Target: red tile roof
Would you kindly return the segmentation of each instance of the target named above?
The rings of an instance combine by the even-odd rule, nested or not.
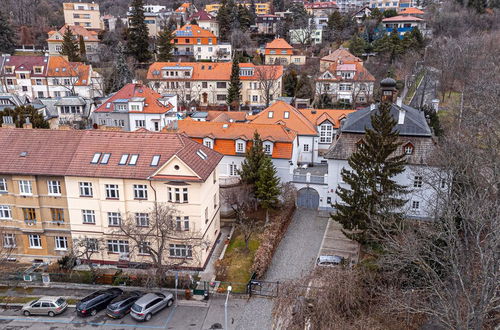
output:
[[[332,63],[327,70],[329,72],[332,74],[332,78],[324,78],[321,76],[316,80],[323,81],[327,82],[329,81],[333,82],[342,81],[362,81],[375,82],[375,77],[361,64],[363,63],[356,62],[352,63],[343,63],[345,64]],[[336,74],[337,71],[355,71],[354,77],[350,79],[345,79],[341,76]]]
[[[278,101],[273,104],[258,114],[256,116],[251,122],[258,124],[281,124],[295,131],[299,135],[318,135],[315,126],[298,110],[289,104],[282,101]],[[288,118],[285,118],[285,112],[288,112]],[[269,112],[272,112],[272,118],[269,117]]]
[[[199,10],[199,11],[195,13],[188,18],[188,21],[190,21],[194,19],[197,21],[212,21],[216,19],[211,15],[207,13],[207,12],[203,10]]]
[[[74,35],[78,37],[81,36],[84,38],[84,41],[93,41],[98,42],[99,40],[97,32],[88,30],[84,27],[79,25],[75,26],[76,25],[68,25],[66,24],[57,31],[49,31],[48,34],[49,37],[47,41],[50,42],[62,42],[62,39],[55,39],[55,35],[58,34],[62,37],[65,33],[67,28],[69,27],[69,28],[73,34]]]
[[[319,2],[305,3],[304,6],[307,9],[314,9],[333,8],[338,8],[337,3],[333,1],[329,2]]]
[[[406,16],[398,15],[400,16],[396,16],[388,18],[383,19],[382,22],[386,23],[389,22],[399,22],[410,21],[414,21],[418,22],[423,21],[423,19],[411,16]]]
[[[4,58],[2,70],[0,74],[6,77],[16,76],[15,71],[28,71],[30,74],[30,76],[37,77],[42,77],[46,75],[47,70],[48,66],[48,62],[49,56],[21,56],[17,55],[15,56],[7,56]],[[15,67],[13,73],[5,73],[5,67],[11,67]],[[34,71],[34,67],[43,67],[42,73],[37,73]],[[2,60],[0,56],[0,65]]]
[[[411,7],[412,8],[407,8],[400,12],[400,15],[423,15],[424,13],[425,12],[417,8]]]
[[[75,84],[77,86],[81,86],[90,85],[91,83],[89,76],[91,72],[91,66],[80,62],[70,62],[63,56],[49,56],[47,75],[49,77],[74,77],[79,79]]]
[[[218,111],[210,110],[212,111],[208,111],[207,121],[216,122],[227,122],[236,121],[241,122],[246,121],[247,116],[247,112],[243,111]]]
[[[198,180],[206,180],[220,162],[222,155],[180,134],[166,133],[146,133],[88,130],[60,130],[26,129],[0,128],[0,143],[5,151],[0,159],[0,173],[13,174],[68,176],[114,178],[146,179],[152,175],[172,157],[177,156],[196,173]],[[128,166],[117,165],[123,154],[139,154],[136,166]],[[111,153],[108,164],[90,164],[95,153]],[[153,155],[161,155],[159,166],[155,167],[150,165]],[[207,159],[203,159],[196,153],[200,150],[207,154]],[[21,156],[21,152],[27,152],[26,156]]]
[[[182,27],[174,31],[176,38],[177,42],[174,43],[178,45],[190,44],[194,44],[190,42],[186,42],[186,37],[189,41],[190,38],[212,38],[215,45],[217,39],[215,35],[210,31],[202,28],[197,25],[187,24]]]
[[[336,50],[328,55],[321,58],[321,61],[332,62],[338,62],[339,60],[342,62],[363,62],[361,59],[355,56],[349,52],[346,48],[341,47]]]
[[[143,113],[162,114],[167,112],[173,109],[172,104],[164,105],[157,100],[161,98],[161,95],[157,93],[150,88],[142,84],[129,83],[117,92],[105,102],[96,109],[95,112],[112,112],[115,110],[115,106],[114,101],[121,99],[129,99],[136,97],[144,98],[144,106],[143,111],[125,111],[131,113]]]
[[[321,125],[324,121],[329,120],[336,128],[340,127],[340,120],[347,117],[347,115],[357,110],[335,109],[301,109],[299,110],[313,125],[317,126]]]
[[[293,48],[285,39],[281,38],[277,38],[272,41],[266,44],[265,48],[268,49],[293,49]]]

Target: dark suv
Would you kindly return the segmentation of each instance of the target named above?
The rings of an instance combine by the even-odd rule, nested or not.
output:
[[[128,313],[129,313],[132,306],[143,294],[140,292],[134,291],[129,292],[125,292],[121,295],[112,300],[107,307],[106,312],[107,315],[112,318],[120,318],[124,317]]]
[[[111,288],[106,290],[100,290],[93,293],[84,298],[76,304],[76,311],[79,316],[96,315],[97,312],[106,308],[109,303],[124,292],[118,288]]]

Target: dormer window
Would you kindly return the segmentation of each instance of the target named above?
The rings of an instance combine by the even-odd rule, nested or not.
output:
[[[273,143],[271,142],[264,142],[263,145],[264,152],[268,155],[272,155],[273,151]]]
[[[287,111],[285,111],[284,114],[284,118],[287,119],[289,118],[290,113]]]
[[[414,146],[410,143],[409,143],[403,146],[403,148],[404,154],[408,155],[412,155],[414,151]]]
[[[239,140],[237,141],[236,142],[236,153],[244,153],[245,151],[245,141]]]
[[[116,104],[115,107],[116,111],[126,111],[127,109],[127,105],[125,104]]]
[[[203,141],[203,145],[204,145],[209,148],[212,149],[213,149],[213,140],[210,138],[204,138]]]
[[[269,111],[268,114],[268,118],[273,118],[274,112],[273,111]]]

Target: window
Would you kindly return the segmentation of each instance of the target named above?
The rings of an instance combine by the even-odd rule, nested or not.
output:
[[[126,111],[127,109],[127,105],[125,104],[116,104],[115,106],[115,110],[118,111]]]
[[[217,101],[225,101],[226,99],[226,95],[224,94],[217,94],[216,97]]]
[[[108,164],[109,160],[111,154],[109,153],[104,153],[103,155],[100,163],[103,164]]]
[[[423,180],[422,176],[415,176],[414,179],[413,186],[416,188],[418,188],[422,187],[423,181]]]
[[[27,221],[36,221],[36,210],[33,208],[22,208],[24,220]]]
[[[6,248],[12,248],[16,247],[15,235],[11,233],[7,233],[3,235],[3,246]]]
[[[420,207],[420,202],[418,201],[412,201],[412,209],[414,210],[418,210]]]
[[[6,79],[6,84],[9,85],[14,85],[14,80],[12,79]]]
[[[145,127],[146,125],[145,120],[135,120],[135,123],[136,127]]]
[[[95,153],[91,161],[91,164],[96,164],[100,161],[99,160],[101,153]]]
[[[82,210],[82,215],[83,223],[86,224],[95,224],[95,211],[93,210]]]
[[[446,187],[446,181],[445,179],[441,179],[440,181],[440,185],[441,189],[447,188]]]
[[[97,239],[93,238],[85,238],[85,244],[87,251],[98,251],[99,249],[99,244]]]
[[[7,182],[5,178],[0,178],[0,192],[6,192],[8,191],[7,186]]]
[[[226,82],[217,82],[216,85],[217,88],[226,89],[227,87],[227,86]]]
[[[252,102],[258,102],[258,95],[252,95]]]
[[[188,203],[188,190],[187,188],[183,188],[183,203]]]
[[[206,82],[202,82],[202,88],[208,88],[208,83]]]
[[[19,190],[21,195],[32,195],[32,185],[30,181],[28,180],[20,180],[19,183]]]
[[[119,226],[121,222],[121,214],[118,212],[108,212],[108,225],[111,226]]]
[[[333,131],[333,126],[330,124],[322,124],[320,127],[320,143],[332,143]]]
[[[21,79],[26,79],[26,74],[22,73],[19,75],[20,80]]]
[[[268,114],[268,118],[273,118],[273,111],[269,111]]]
[[[303,148],[304,152],[308,152],[309,150],[309,144],[304,144]]]
[[[284,118],[287,119],[289,118],[289,114],[291,114],[287,111],[285,111],[284,114]]]
[[[245,149],[244,151],[244,142],[237,142],[236,145],[236,152],[239,153],[244,153]]]
[[[47,182],[48,186],[48,194],[51,195],[61,195],[61,188],[60,181],[54,180],[52,180]]]
[[[119,190],[118,185],[114,184],[106,184],[105,186],[106,194],[106,198],[109,199],[119,199]]]
[[[135,213],[135,215],[136,225],[140,227],[148,227],[149,225],[149,214],[147,213]]]
[[[214,194],[213,201],[214,199],[214,209],[216,209],[218,204],[217,203],[217,194]]]
[[[90,182],[79,182],[80,197],[93,197],[93,192],[92,183]]]
[[[147,185],[133,185],[134,194],[134,198],[137,199],[146,199],[148,198],[147,189]]]
[[[137,163],[137,162],[139,155],[137,154],[132,154],[130,157],[129,164],[127,165],[136,165]]]
[[[7,205],[0,205],[0,219],[10,219],[12,218],[12,214],[11,207]]]
[[[168,201],[178,203],[188,203],[188,188],[182,188],[182,192],[180,188],[174,188],[173,190],[174,194],[172,194],[172,188],[168,186]]]
[[[58,208],[51,208],[50,210],[51,214],[51,218],[53,222],[64,222],[64,209]]]
[[[176,218],[176,230],[181,231],[188,231],[189,229],[189,217],[187,216],[182,217],[178,216]]]
[[[109,240],[107,241],[108,245],[108,251],[114,253],[128,253],[129,251],[129,245],[128,241],[124,240]]]
[[[33,235],[29,235],[29,247],[32,248],[42,248],[41,239],[40,235],[39,235],[31,234]]]
[[[151,247],[151,243],[149,242],[141,242],[138,246],[139,254],[143,254],[148,255],[150,254]]]
[[[188,245],[178,244],[170,244],[169,253],[170,251],[170,257],[186,257],[191,258],[192,256],[192,246]]]
[[[67,237],[57,236],[55,238],[55,249],[58,250],[67,250],[68,248],[68,241]]]
[[[264,152],[269,155],[272,153],[271,149],[271,145],[269,144],[264,144]]]
[[[212,140],[206,139],[203,142],[203,144],[207,147],[211,149],[213,149],[213,147]]]
[[[233,163],[234,164],[229,164],[229,175],[232,176],[237,176],[238,174],[238,169],[237,165]]]
[[[127,163],[128,157],[129,155],[127,154],[125,154],[121,156],[119,163],[119,165],[125,165]]]
[[[26,86],[22,86],[22,90],[23,92],[27,92],[28,91],[28,87]]]
[[[403,149],[404,149],[404,153],[407,155],[409,155],[413,154],[413,149],[414,151],[413,145],[409,143],[410,144],[406,144]]]
[[[160,155],[155,155],[152,157],[151,166],[158,166],[160,159]]]

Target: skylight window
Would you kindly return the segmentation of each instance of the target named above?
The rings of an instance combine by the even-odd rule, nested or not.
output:
[[[160,159],[160,155],[155,155],[152,157],[151,166],[158,166]]]
[[[133,154],[130,156],[130,160],[128,165],[136,165],[139,155],[137,154]]]
[[[206,160],[208,158],[207,154],[202,151],[203,150],[198,150],[197,153],[198,156],[204,160]]]
[[[111,154],[109,153],[104,153],[103,155],[100,163],[103,164],[108,164],[109,160]]]
[[[92,164],[97,164],[99,161],[99,159],[101,155],[101,153],[95,153],[91,161]]]
[[[130,155],[126,154],[123,154],[120,159],[119,164],[120,165],[125,165],[127,163],[128,157]]]

